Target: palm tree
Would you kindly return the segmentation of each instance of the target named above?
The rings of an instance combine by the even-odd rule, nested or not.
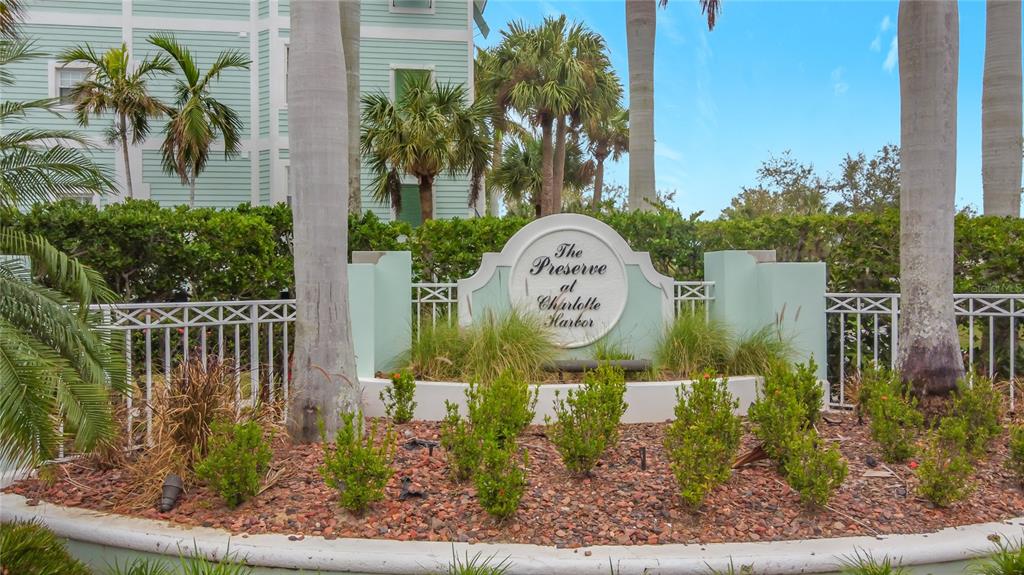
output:
[[[501,162],[505,137],[508,132],[521,126],[508,120],[508,113],[512,106],[509,94],[516,80],[509,73],[513,58],[500,46],[489,48],[478,48],[474,64],[474,84],[476,97],[488,97],[493,103],[489,120],[492,131],[492,147],[491,170],[495,169]],[[499,202],[502,190],[491,177],[486,180],[486,210],[488,215],[495,216],[499,215]]]
[[[375,177],[370,186],[375,199],[399,209],[401,202],[401,176],[405,174],[416,178],[418,184],[422,221],[433,218],[433,187],[436,178],[443,172],[453,175],[470,173],[473,198],[477,195],[481,175],[489,164],[492,147],[491,136],[485,120],[491,115],[491,102],[486,98],[478,98],[469,105],[465,86],[435,84],[425,75],[411,79],[398,101],[392,101],[384,92],[363,97],[362,136],[362,150]]]
[[[505,191],[506,202],[512,212],[521,212],[517,208],[524,205],[535,206],[538,198],[542,192],[542,145],[539,139],[526,132],[509,142],[509,146],[505,148],[501,162],[491,173],[491,179]],[[570,195],[577,196],[594,180],[593,162],[588,161],[580,145],[573,139],[567,144],[566,165],[562,186]]]
[[[589,118],[585,124],[585,128],[589,145],[589,150],[595,161],[594,192],[592,200],[592,208],[597,209],[601,201],[601,195],[604,182],[604,164],[607,158],[611,157],[613,161],[619,160],[623,154],[628,151],[629,139],[629,112],[616,102],[614,106],[603,109]]]
[[[1022,92],[1022,15],[1021,0],[989,0],[986,4],[986,36],[982,101],[983,147],[982,166],[984,215],[1020,217],[1022,156],[1022,103],[1024,99]]]
[[[83,62],[90,65],[90,71],[85,79],[74,87],[71,93],[78,122],[83,126],[88,126],[90,117],[110,113],[114,115],[113,125],[107,130],[107,141],[111,144],[119,142],[123,153],[128,198],[134,197],[128,143],[130,134],[132,144],[137,144],[144,140],[149,132],[149,118],[161,115],[168,111],[167,107],[149,93],[146,84],[149,77],[158,72],[168,73],[172,72],[169,59],[163,55],[145,59],[132,71],[130,63],[130,56],[126,43],[118,47],[111,48],[101,55],[97,54],[90,45],[80,46],[64,51],[59,58],[61,63]]]
[[[357,215],[361,213],[361,183],[360,130],[360,79],[359,60],[361,0],[340,0],[341,30],[347,77],[348,129],[349,144],[348,148],[349,160],[349,212]]]
[[[954,390],[963,370],[953,304],[953,258],[954,204],[956,177],[956,134],[958,63],[958,8],[956,2],[929,2],[901,0],[898,17],[899,42],[898,47],[901,106],[900,282],[901,290],[901,314],[898,357],[903,376],[921,395],[944,394]]]
[[[163,50],[177,66],[182,76],[175,81],[175,102],[164,130],[165,139],[161,148],[163,168],[168,173],[177,175],[183,184],[190,185],[189,206],[194,205],[196,180],[205,167],[214,141],[219,137],[223,138],[225,159],[235,156],[239,153],[243,124],[237,113],[230,107],[216,99],[211,93],[211,85],[223,72],[233,69],[248,69],[250,62],[247,56],[237,51],[222,51],[205,74],[201,72],[189,50],[180,44],[171,35],[154,35],[149,37],[149,43]]]
[[[632,210],[653,210],[656,203],[654,153],[654,52],[656,17],[656,2],[663,7],[667,4],[667,0],[625,0],[630,101],[629,116],[630,131],[629,194],[628,206]],[[720,7],[720,0],[698,0],[707,19],[708,28],[713,30]]]
[[[322,420],[328,437],[333,437],[340,422],[339,413],[358,410],[361,402],[348,303],[347,229],[348,209],[347,187],[349,163],[338,158],[348,158],[349,132],[345,58],[339,21],[341,9],[338,2],[294,2],[291,9],[291,65],[287,86],[291,126],[291,176],[295,192],[293,204],[297,334],[293,370],[296,391],[290,399],[289,432],[294,441],[306,443],[318,441],[317,420]]]
[[[31,465],[55,457],[64,438],[59,431],[62,422],[77,450],[86,451],[111,438],[116,431],[110,404],[109,391],[124,392],[127,388],[120,338],[111,338],[96,329],[95,318],[88,313],[89,304],[111,302],[114,298],[99,274],[60,252],[43,238],[0,227],[0,253],[27,258],[0,258],[0,456],[0,460],[19,465]],[[0,124],[9,129],[0,135],[0,209],[16,209],[37,202],[86,193],[106,193],[114,190],[109,175],[80,150],[87,144],[81,135],[69,131],[11,127],[33,110],[51,110],[55,100],[0,103]],[[15,39],[18,4],[0,1],[0,71],[15,61],[38,56],[27,41]],[[0,86],[11,85],[11,77],[0,75]]]

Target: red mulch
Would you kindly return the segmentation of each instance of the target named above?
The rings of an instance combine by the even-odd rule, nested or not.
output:
[[[504,524],[495,523],[477,504],[472,484],[457,484],[448,479],[444,452],[398,448],[385,500],[374,505],[364,517],[354,517],[338,507],[336,493],[325,485],[316,470],[323,456],[319,445],[294,446],[282,443],[276,447],[274,466],[285,469],[286,475],[260,495],[234,510],[227,510],[214,493],[202,487],[191,489],[172,512],[163,514],[152,508],[138,515],[181,524],[223,528],[237,534],[272,532],[300,536],[387,538],[403,540],[441,540],[511,542],[573,547],[604,544],[641,544],[776,540],[934,531],[949,526],[999,520],[1024,515],[1024,494],[1015,478],[1003,468],[1007,447],[1006,435],[998,439],[987,458],[977,464],[974,495],[948,509],[936,508],[914,495],[915,479],[908,465],[889,465],[896,478],[865,477],[867,454],[879,455],[864,427],[851,414],[829,415],[836,423],[819,423],[822,437],[838,441],[851,473],[826,510],[808,511],[767,460],[735,471],[731,479],[712,493],[698,513],[686,512],[679,502],[661,445],[665,424],[623,425],[620,443],[608,453],[590,478],[570,477],[541,427],[531,427],[519,440],[529,451],[529,483],[516,517]],[[58,504],[108,511],[114,508],[127,481],[118,470],[96,471],[74,462],[65,465],[66,475],[49,487],[34,479],[8,487],[9,492]],[[437,423],[415,422],[399,427],[396,441],[401,444],[410,438],[437,439]],[[412,477],[413,487],[426,491],[426,497],[398,500],[402,476]],[[640,446],[646,446],[647,469],[640,470]],[[746,448],[754,443],[749,434],[743,441]]]

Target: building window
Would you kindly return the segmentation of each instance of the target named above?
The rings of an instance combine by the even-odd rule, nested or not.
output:
[[[73,89],[80,83],[85,80],[89,73],[89,69],[82,67],[61,67],[56,70],[57,74],[57,96],[61,105],[69,106],[74,104],[72,93]]]
[[[400,100],[405,93],[408,87],[413,81],[425,78],[430,79],[432,71],[428,69],[413,69],[395,68],[393,71],[393,96],[395,101]]]
[[[396,13],[434,13],[434,0],[389,0],[390,4],[390,11]]]

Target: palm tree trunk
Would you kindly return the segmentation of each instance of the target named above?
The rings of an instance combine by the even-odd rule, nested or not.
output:
[[[191,177],[189,181],[189,207],[191,208],[195,206],[196,185],[198,174],[197,170],[193,169]]]
[[[419,179],[419,193],[421,212],[421,221],[425,222],[429,220],[433,219],[433,189],[434,177],[430,176],[421,176]]]
[[[125,171],[127,198],[134,198],[129,153],[127,131],[126,127],[127,123],[125,116],[121,114],[120,119],[120,136],[123,154],[123,159]]]
[[[953,260],[954,204],[956,181],[956,134],[958,63],[958,8],[956,2],[900,0],[898,21],[899,39],[898,45],[901,106],[901,150],[900,241],[901,311],[898,358],[904,379],[911,382],[919,395],[941,395],[953,390],[963,371],[953,304]]]
[[[1022,15],[1021,0],[988,0],[986,7],[986,36],[983,83],[982,118],[982,149],[983,202],[985,215],[1020,217],[1022,156],[1022,104],[1024,97],[1022,90]]]
[[[554,193],[554,161],[553,157],[554,153],[552,139],[552,129],[553,119],[549,116],[542,116],[541,121],[541,150],[542,154],[541,175],[541,180],[542,186],[539,201],[539,215],[544,216],[553,213],[552,209]]]
[[[317,418],[322,417],[328,437],[333,437],[339,425],[339,413],[360,409],[361,395],[357,373],[350,319],[347,256],[348,202],[343,188],[348,181],[349,162],[337,160],[348,157],[349,134],[346,69],[339,23],[340,7],[337,2],[294,2],[291,8],[291,65],[287,90],[291,125],[291,177],[294,184],[294,261],[296,296],[296,338],[292,370],[294,381],[289,406],[288,431],[294,442],[318,441]]]
[[[360,137],[360,78],[359,59],[361,4],[360,0],[341,0],[341,31],[347,76],[349,147],[348,155],[349,159],[349,195],[348,200],[350,213],[358,215],[361,213],[361,180]]]
[[[607,154],[602,152],[600,147],[594,155],[595,163],[594,186],[594,190],[591,207],[595,210],[599,209],[602,193],[604,174],[604,164]]]
[[[564,176],[566,157],[566,147],[567,129],[565,116],[559,116],[556,122],[555,135],[555,142],[552,180],[553,178],[552,213],[560,213],[562,204],[562,195],[564,184]]]
[[[500,188],[493,184],[488,184],[486,187],[487,198],[486,199],[486,213],[490,216],[500,216],[500,209],[499,202],[501,194]],[[504,134],[499,130],[495,129],[494,136],[491,169],[491,174],[500,166],[502,157],[503,138]]]
[[[656,16],[656,0],[625,0],[629,81],[629,148],[630,152],[629,167],[629,185],[628,206],[630,210],[652,210],[655,197],[654,130],[654,63]]]

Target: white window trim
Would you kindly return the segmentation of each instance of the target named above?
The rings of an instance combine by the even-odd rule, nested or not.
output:
[[[395,0],[383,0],[388,3],[389,11],[390,13],[401,14],[436,14],[436,5],[438,0],[427,0],[429,3],[429,7],[425,8],[403,7],[395,6]]]
[[[93,70],[92,66],[84,62],[71,62],[67,64],[62,64],[55,60],[48,60],[47,64],[48,68],[48,98],[60,98],[59,74],[62,69],[80,69],[86,71],[87,74]],[[74,108],[73,104],[64,104],[58,103],[54,108],[60,111],[70,111]]]
[[[287,82],[289,71],[289,67],[290,39],[290,38],[281,39],[283,48],[282,49],[283,57],[284,79],[284,84],[283,101],[281,109],[288,110],[287,89]]]
[[[422,70],[429,71],[431,82],[435,82],[436,72],[434,64],[423,64],[421,63],[411,64],[391,63],[389,71],[389,88],[388,92],[391,100],[394,101],[396,96],[396,87],[395,74],[396,70]]]

